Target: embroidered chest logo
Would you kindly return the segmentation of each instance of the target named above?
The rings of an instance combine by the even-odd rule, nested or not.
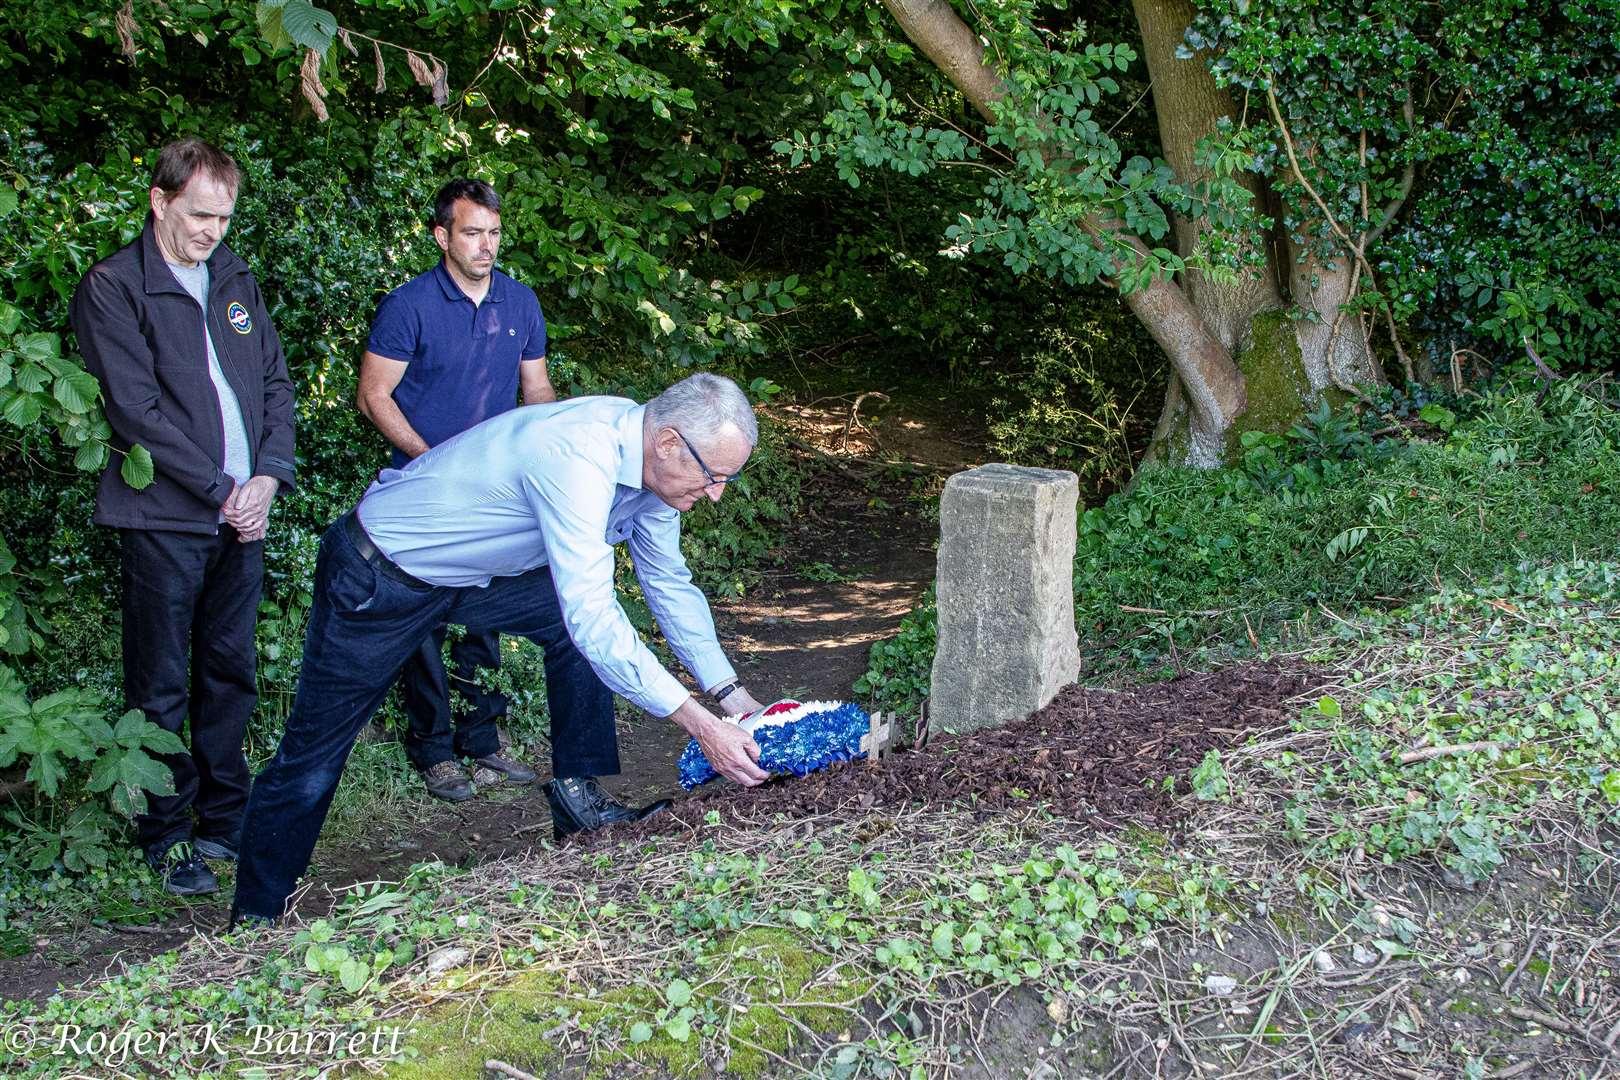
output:
[[[509,336],[515,336],[515,328],[509,328],[508,331]]]
[[[252,331],[252,321],[249,313],[243,304],[237,301],[233,301],[228,305],[226,313],[228,322],[237,333],[245,335]]]

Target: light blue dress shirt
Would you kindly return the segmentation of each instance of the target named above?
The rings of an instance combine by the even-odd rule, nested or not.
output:
[[[707,601],[693,583],[679,546],[680,513],[642,486],[644,406],[620,397],[581,397],[554,403],[521,407],[488,420],[432,448],[402,469],[384,469],[356,508],[362,525],[377,547],[406,572],[433,585],[482,588],[496,577],[515,576],[549,563],[569,636],[607,687],[653,715],[669,716],[690,694],[642,642],[619,603],[614,588],[614,544],[626,542],[647,602],[677,656],[705,690],[736,677],[719,646]]]

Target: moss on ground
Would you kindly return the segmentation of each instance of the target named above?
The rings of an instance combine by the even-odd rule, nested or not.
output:
[[[763,1074],[772,1055],[792,1055],[800,1027],[824,1032],[848,1025],[848,1012],[870,988],[869,981],[821,980],[827,969],[821,956],[788,930],[755,927],[718,939],[696,962],[701,974],[685,1007],[693,1013],[687,1037],[677,1040],[662,1023],[680,1012],[668,1006],[659,993],[644,986],[620,988],[586,998],[554,970],[525,973],[497,992],[432,1010],[415,1025],[409,1045],[417,1056],[390,1068],[394,1080],[479,1080],[484,1060],[494,1058],[541,1076],[560,1063],[561,1036],[568,1031],[594,1032],[591,1059],[583,1065],[589,1076],[609,1077],[622,1073],[627,1060],[679,1076],[699,1066],[706,1030],[723,1025],[730,1054],[726,1074],[749,1078]],[[637,1045],[630,1034],[637,1024],[646,1024],[652,1036]]]

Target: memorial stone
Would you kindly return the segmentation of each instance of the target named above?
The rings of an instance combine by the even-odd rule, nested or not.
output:
[[[1078,481],[1074,473],[990,463],[950,477],[940,503],[941,535],[936,583],[938,639],[931,679],[929,726],[934,731],[962,732],[1015,721],[1046,705],[1062,687],[1077,681],[1080,661],[1074,613],[1072,580],[1076,538]]]

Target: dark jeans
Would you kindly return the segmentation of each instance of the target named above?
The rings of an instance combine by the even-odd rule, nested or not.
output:
[[[178,735],[190,719],[190,752],[160,757],[174,775],[174,795],[148,795],[147,811],[136,818],[137,840],[144,847],[187,839],[196,834],[220,838],[237,830],[248,795],[250,775],[243,751],[244,731],[257,702],[254,630],[263,577],[263,542],[239,543],[235,529],[221,523],[217,535],[150,530],[121,529],[122,649],[126,705],[141,710],[151,722]]]
[[[498,720],[506,714],[508,703],[504,696],[476,685],[477,669],[499,670],[499,633],[468,633],[450,647],[453,674],[447,673],[442,652],[448,626],[440,625],[423,641],[404,665],[399,680],[408,722],[404,745],[411,764],[423,772],[437,764],[457,757],[480,758],[500,750]],[[453,716],[451,704],[452,682],[458,694],[470,701],[472,707]]]
[[[354,739],[379,706],[400,666],[435,628],[446,623],[527,637],[543,647],[555,777],[611,776],[620,770],[611,694],[569,638],[548,566],[514,577],[497,578],[484,588],[433,587],[404,573],[379,554],[370,561],[361,558],[344,517],[327,529],[320,546],[300,681],[276,756],[254,780],[244,822],[235,900],[237,913],[277,918],[306,868]]]

